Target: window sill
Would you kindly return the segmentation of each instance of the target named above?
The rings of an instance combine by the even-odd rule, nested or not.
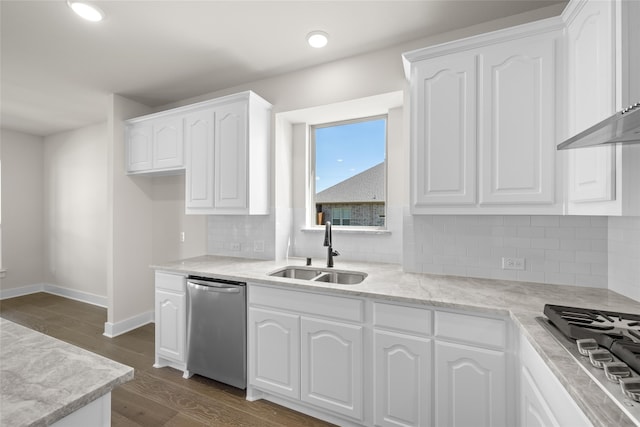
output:
[[[391,235],[391,231],[386,229],[366,228],[362,228],[354,227],[344,228],[337,226],[332,226],[332,233],[337,234],[353,234],[376,235]],[[316,227],[305,227],[300,229],[304,233],[310,232],[313,233],[322,233],[326,230],[324,226],[320,226]]]

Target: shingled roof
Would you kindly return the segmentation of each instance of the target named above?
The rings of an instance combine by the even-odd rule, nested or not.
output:
[[[385,202],[384,167],[384,162],[383,162],[345,180],[316,194],[315,203],[350,203]]]

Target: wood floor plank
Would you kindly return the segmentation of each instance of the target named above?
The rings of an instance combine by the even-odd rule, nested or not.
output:
[[[102,335],[106,318],[106,309],[44,293],[37,293],[0,301],[0,316],[30,328],[135,368],[135,376],[133,380],[118,387],[112,392],[112,427],[198,427],[207,426],[324,427],[330,424],[266,401],[250,402],[246,400],[244,391],[197,375],[185,380],[181,372],[171,368],[153,368],[155,347],[155,328],[153,323],[114,338],[108,338]]]
[[[112,403],[111,410],[140,425],[155,425],[160,426],[164,425],[179,413],[138,393],[132,392],[123,387],[119,387],[112,392]]]

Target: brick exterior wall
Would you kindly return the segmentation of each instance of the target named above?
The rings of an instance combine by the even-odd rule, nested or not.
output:
[[[385,206],[384,202],[375,202],[373,203],[324,203],[320,205],[323,216],[323,222],[330,221],[332,220],[332,212],[334,208],[350,208],[351,212],[350,222],[349,226],[370,226],[385,227]]]

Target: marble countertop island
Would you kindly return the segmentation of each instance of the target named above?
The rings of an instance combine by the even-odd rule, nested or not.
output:
[[[112,391],[114,387],[133,379],[134,373],[133,368],[124,365],[4,319],[0,317],[0,426],[43,426],[50,425]]]
[[[535,318],[543,316],[544,304],[551,304],[591,308],[628,313],[640,313],[640,303],[609,290],[585,287],[552,285],[547,284],[410,273],[404,273],[400,265],[337,261],[334,270],[355,270],[365,272],[369,275],[362,283],[355,285],[342,285],[268,276],[268,273],[287,265],[304,265],[304,259],[290,259],[286,261],[267,261],[215,256],[202,256],[153,266],[157,270],[188,275],[190,274],[279,286],[294,289],[372,298],[499,315],[511,318],[514,324],[532,345],[564,387],[595,426],[633,426],[633,422],[582,369],[576,361]],[[324,260],[314,259],[313,265],[324,268]]]

